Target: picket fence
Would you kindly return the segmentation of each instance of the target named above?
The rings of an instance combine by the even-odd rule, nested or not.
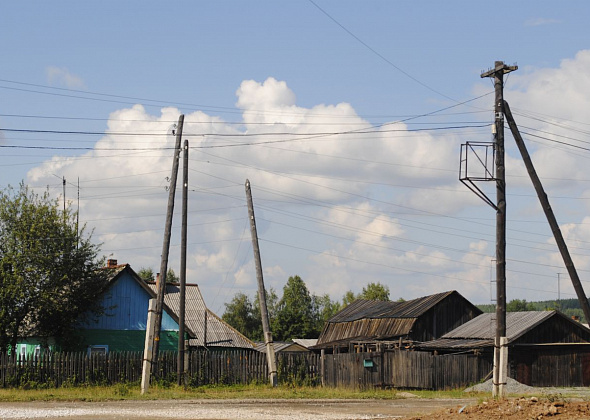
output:
[[[36,357],[16,355],[0,354],[0,387],[48,387],[73,386],[84,384],[93,385],[108,385],[118,383],[140,383],[142,372],[142,352],[112,352],[108,354],[89,354],[85,352],[60,352]],[[268,381],[268,369],[265,354],[251,350],[235,350],[217,351],[193,350],[188,353],[187,376],[187,383],[192,386],[212,384],[235,384],[264,383]],[[313,354],[277,354],[278,379],[283,382],[314,385],[320,383],[319,360],[320,356]],[[153,380],[166,383],[176,382],[177,374],[177,352],[161,352]]]

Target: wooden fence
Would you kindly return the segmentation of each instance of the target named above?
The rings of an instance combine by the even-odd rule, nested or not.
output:
[[[471,354],[449,355],[433,355],[428,352],[397,350],[389,350],[384,352],[335,354],[323,356],[309,353],[277,354],[277,365],[279,382],[297,385],[319,385],[365,389],[372,387],[426,389],[453,389],[480,382],[492,371],[491,355],[478,356]],[[91,384],[139,383],[142,372],[142,353],[136,352],[110,353],[106,355],[95,354],[90,357],[86,352],[45,354],[38,358],[0,354],[0,387],[57,387],[70,385]],[[559,347],[551,350],[534,348],[513,349],[510,366],[510,376],[525,384],[536,386],[590,386],[590,353],[580,350]],[[268,383],[268,370],[265,354],[250,350],[235,350],[217,351],[191,350],[188,355],[187,380],[190,385]],[[176,352],[161,352],[157,372],[153,377],[154,381],[176,383],[177,367]]]
[[[425,352],[403,351],[396,350],[376,353],[353,353],[325,355],[323,362],[321,355],[308,353],[296,354],[277,354],[277,365],[279,382],[297,385],[320,385],[361,389],[376,387],[439,389],[455,388],[479,382],[492,370],[491,363],[484,358],[471,355],[433,355]],[[139,383],[142,372],[142,352],[122,352],[105,355],[81,353],[62,353],[46,354],[37,358],[0,354],[0,387],[55,387],[84,384],[107,385],[122,382]],[[265,354],[250,350],[207,351],[203,350],[189,351],[187,369],[187,381],[192,386],[212,384],[233,384],[266,383],[268,379],[268,370]],[[153,377],[154,381],[176,382],[177,368],[176,352],[162,352],[159,357],[158,370]]]
[[[142,374],[142,352],[127,352],[89,355],[83,351],[76,353],[63,353],[45,354],[39,357],[24,357],[20,355],[0,354],[0,387],[55,387],[84,384],[107,385],[122,382],[139,382]],[[268,381],[268,369],[265,354],[252,350],[236,350],[216,351],[194,350],[188,354],[187,377],[188,383],[192,386],[211,384],[231,384],[264,383]],[[320,383],[320,355],[304,353],[300,355],[294,354],[277,354],[279,381],[300,385],[307,384],[312,385]],[[177,374],[177,352],[160,352],[158,370],[153,378],[155,381],[176,382]]]
[[[492,370],[491,362],[481,357],[466,354],[458,355],[435,355],[425,352],[394,350],[390,351],[371,353],[350,353],[330,355],[326,355],[324,359],[324,385],[335,387],[350,387],[360,389],[379,387],[426,389],[452,389],[477,383],[487,376]]]

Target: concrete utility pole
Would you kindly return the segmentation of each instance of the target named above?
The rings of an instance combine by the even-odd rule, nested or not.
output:
[[[266,296],[263,279],[263,275],[256,226],[251,190],[249,180],[246,180],[245,187],[247,198],[248,209],[249,215],[254,258],[258,283],[258,292],[264,336],[265,340],[267,359],[269,370],[269,379],[272,386],[276,387],[278,382],[277,377],[276,362],[273,344],[272,334],[270,328],[268,313],[266,303]]]
[[[494,138],[496,153],[496,192],[497,196],[496,229],[496,274],[497,306],[496,315],[497,319],[494,355],[493,395],[503,398],[507,373],[506,304],[506,191],[504,157],[505,153],[504,142],[504,119],[503,80],[504,74],[516,70],[518,66],[507,66],[501,61],[495,61],[495,68],[483,73],[480,77],[494,77],[495,95],[494,112],[495,110]]]
[[[153,325],[155,321],[155,317],[156,299],[150,299],[148,305],[148,312],[146,328],[146,333],[143,362],[142,366],[141,395],[146,393],[149,387],[151,364],[151,359],[153,344],[153,334],[154,330]]]
[[[509,126],[520,152],[534,187],[555,239],[565,265],[575,290],[582,309],[587,322],[590,322],[590,306],[571,256],[562,234],[560,228],[543,187],[534,167],[528,151],[512,115],[508,103],[504,102],[505,111]]]
[[[185,328],[186,274],[187,240],[187,220],[188,198],[188,161],[189,145],[188,140],[184,140],[183,169],[182,209],[181,249],[180,276],[179,307],[179,323],[178,346],[177,375],[177,384],[184,386],[186,378],[185,373],[185,350]]]
[[[180,115],[176,131],[176,138],[171,176],[170,181],[167,213],[160,268],[160,279],[157,283],[158,288],[157,290],[156,303],[153,326],[151,331],[146,330],[146,334],[153,336],[151,350],[148,355],[148,348],[151,347],[147,345],[143,356],[149,363],[144,363],[144,367],[150,365],[147,373],[144,369],[142,376],[142,383],[146,383],[145,392],[149,384],[150,374],[155,372],[155,368],[157,365],[159,346],[164,298],[166,287],[166,274],[168,266],[168,262],[172,222],[176,187],[181,147],[181,141],[184,119],[184,115]]]

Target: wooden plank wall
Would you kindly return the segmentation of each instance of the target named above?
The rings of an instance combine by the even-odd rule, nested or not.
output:
[[[329,355],[325,355],[325,374],[324,381],[327,386],[363,389],[375,387],[411,388],[422,389],[451,389],[475,384],[485,377],[491,370],[491,363],[483,358],[470,355],[433,355],[429,353],[398,350],[379,353],[353,353]],[[372,366],[366,368],[364,360],[370,361]]]
[[[324,380],[326,386],[339,387],[346,387],[360,389],[364,389],[376,386],[380,386],[383,382],[383,353],[379,352],[377,353],[346,353],[325,355]],[[365,361],[369,362],[372,366],[365,367]]]
[[[455,355],[433,355],[426,352],[395,351],[386,353],[386,371],[385,380],[386,384],[399,388],[409,388],[432,389],[437,390],[464,387],[477,383],[487,376],[492,369],[491,361],[484,358],[469,354]]]
[[[523,347],[512,350],[509,376],[524,384],[528,385],[548,387],[550,386],[583,387],[590,385],[590,353],[584,349],[570,348],[566,346],[557,346],[553,348]]]

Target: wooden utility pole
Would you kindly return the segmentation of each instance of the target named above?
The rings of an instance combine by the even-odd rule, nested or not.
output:
[[[496,61],[494,68],[481,74],[481,77],[494,77],[495,95],[494,113],[495,111],[494,139],[496,154],[496,192],[497,196],[496,213],[496,286],[497,290],[496,327],[496,335],[494,357],[493,395],[503,397],[506,380],[507,369],[506,324],[506,259],[505,255],[506,249],[506,200],[504,131],[504,121],[503,78],[504,74],[516,70],[518,66],[507,66],[501,61]]]
[[[185,350],[185,330],[186,272],[187,242],[187,220],[188,198],[188,161],[189,145],[188,140],[184,140],[183,167],[182,211],[181,247],[180,276],[179,307],[179,323],[178,346],[177,375],[177,384],[185,386]]]
[[[181,147],[181,141],[184,119],[184,115],[180,115],[176,131],[176,138],[171,176],[170,180],[168,204],[160,267],[160,279],[157,283],[157,292],[153,326],[151,331],[146,331],[146,336],[151,334],[152,338],[151,352],[147,352],[150,346],[146,345],[144,357],[149,363],[144,363],[144,367],[148,365],[148,371],[143,370],[142,381],[147,386],[141,391],[146,392],[149,385],[150,374],[154,372],[157,364],[161,327],[164,298],[166,287],[166,274],[168,266],[168,262],[172,222],[176,187]]]
[[[273,340],[271,331],[266,303],[266,297],[258,240],[251,190],[249,180],[246,180],[245,186],[248,208],[252,241],[258,286],[258,293],[261,312],[262,323],[265,340],[267,359],[269,370],[269,379],[272,386],[276,387],[278,382],[277,377],[276,362],[273,344]]]
[[[504,106],[507,120],[511,131],[518,147],[544,212],[549,224],[567,270],[575,290],[587,323],[590,322],[590,306],[574,264],[547,196],[535,169],[527,149],[510,110],[508,103],[504,101]]]

